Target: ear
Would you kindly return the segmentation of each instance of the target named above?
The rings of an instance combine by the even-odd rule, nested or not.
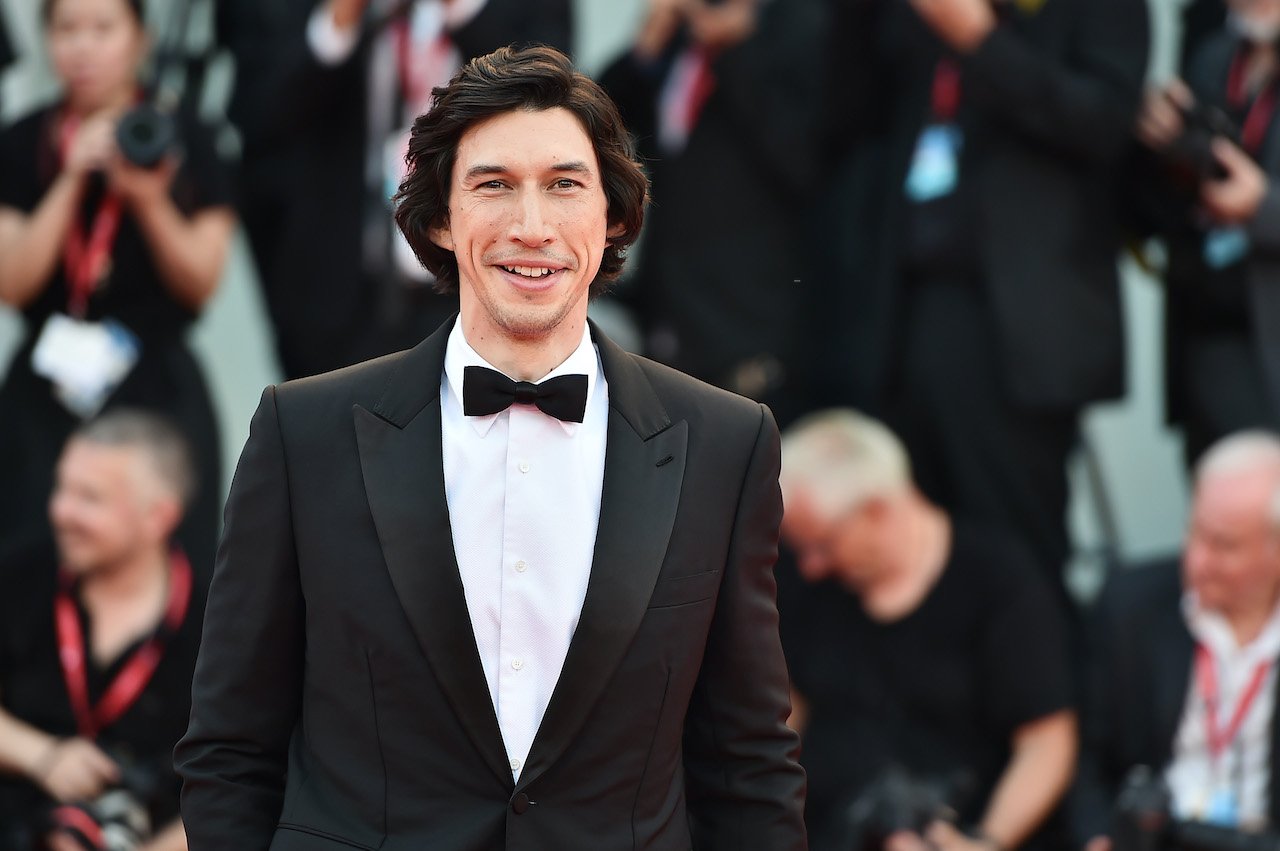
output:
[[[607,230],[606,235],[609,241],[612,242],[623,236],[626,230],[626,225],[620,222],[615,224]]]
[[[430,241],[446,251],[455,251],[455,244],[452,236],[451,229],[447,224],[442,226],[436,227],[428,229],[428,236]]]
[[[183,507],[180,500],[174,495],[166,494],[154,498],[148,509],[147,520],[152,540],[160,542],[168,541],[176,530],[182,519]]]

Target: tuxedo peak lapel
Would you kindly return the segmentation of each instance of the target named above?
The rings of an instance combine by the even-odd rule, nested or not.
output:
[[[373,412],[356,405],[354,423],[367,498],[392,583],[410,625],[435,676],[453,706],[459,720],[487,764],[507,787],[513,783],[505,749],[475,640],[455,553],[444,485],[439,388],[450,323],[408,353],[392,376]]]
[[[610,403],[600,517],[586,597],[563,667],[517,786],[522,789],[542,775],[559,757],[581,729],[626,652],[644,616],[662,566],[678,508],[686,461],[688,425],[684,420],[673,425],[642,369],[634,358],[592,327],[608,383]]]

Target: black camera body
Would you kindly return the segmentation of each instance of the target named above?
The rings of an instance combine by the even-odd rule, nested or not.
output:
[[[838,847],[852,851],[881,851],[889,836],[904,831],[923,835],[932,823],[939,820],[955,821],[956,813],[951,805],[952,783],[913,778],[902,769],[894,768],[885,772],[863,790],[846,808],[841,821]]]
[[[151,103],[141,103],[122,116],[116,127],[116,143],[122,155],[131,163],[142,168],[154,168],[171,152],[175,150],[179,142],[176,122],[171,113],[163,111]]]
[[[1252,833],[1207,823],[1178,820],[1172,816],[1170,794],[1162,779],[1146,766],[1137,766],[1128,775],[1116,802],[1113,827],[1114,851],[1280,851],[1280,835],[1269,833]]]
[[[1198,102],[1181,110],[1184,126],[1183,131],[1163,153],[1163,162],[1175,182],[1194,192],[1198,192],[1199,186],[1204,182],[1224,179],[1228,173],[1213,151],[1212,144],[1214,137],[1224,137],[1238,144],[1240,133],[1234,122],[1222,109]]]

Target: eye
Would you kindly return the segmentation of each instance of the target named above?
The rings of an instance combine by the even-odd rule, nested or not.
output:
[[[581,185],[578,181],[568,178],[561,178],[552,183],[552,188],[557,189],[567,190],[575,188]]]
[[[499,180],[491,180],[481,184],[476,188],[485,189],[501,189],[505,187],[505,184]]]

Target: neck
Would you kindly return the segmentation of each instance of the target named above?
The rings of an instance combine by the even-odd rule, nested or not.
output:
[[[69,96],[67,102],[67,108],[70,114],[82,119],[99,114],[120,114],[128,110],[135,102],[137,95],[137,87],[132,83],[127,87],[123,87],[111,93],[106,97],[100,100],[88,101]]]
[[[464,312],[459,321],[463,322],[463,333],[468,344],[486,361],[513,379],[534,382],[539,381],[554,369],[564,363],[582,342],[585,312],[581,321],[576,322],[567,318],[546,335],[522,337],[495,332],[490,323],[477,321]]]
[[[1242,648],[1250,644],[1258,638],[1270,620],[1276,609],[1278,593],[1274,590],[1271,594],[1260,599],[1257,604],[1243,610],[1224,613],[1230,625],[1238,647]]]
[[[81,583],[81,595],[86,604],[120,600],[134,600],[145,597],[158,586],[167,584],[169,565],[169,553],[165,547],[144,549],[109,566],[103,566],[89,573]]]

